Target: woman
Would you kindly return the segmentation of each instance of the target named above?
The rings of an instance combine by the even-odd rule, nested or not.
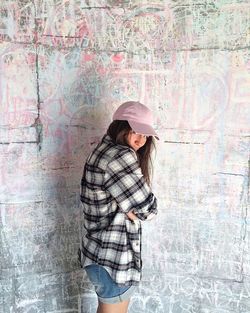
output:
[[[101,141],[89,156],[85,164],[81,184],[81,200],[83,204],[84,224],[85,234],[82,238],[81,247],[79,251],[79,258],[81,265],[86,271],[90,281],[94,284],[99,303],[97,313],[126,313],[128,308],[130,298],[141,279],[142,262],[141,257],[141,221],[150,219],[157,214],[157,201],[150,188],[151,154],[154,144],[154,137],[159,139],[153,127],[153,116],[151,111],[144,105],[138,102],[130,101],[122,104],[114,113],[113,120]]]

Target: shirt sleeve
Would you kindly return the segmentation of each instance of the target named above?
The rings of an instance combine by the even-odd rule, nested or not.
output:
[[[127,213],[132,210],[135,215],[141,220],[146,220],[150,216],[157,214],[157,200],[144,178],[140,168],[135,154],[129,150],[125,150],[109,162],[105,174],[105,187],[106,189],[116,201],[121,210],[125,213]]]

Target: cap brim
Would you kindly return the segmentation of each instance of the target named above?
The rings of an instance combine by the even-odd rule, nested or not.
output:
[[[134,132],[135,131],[137,133],[149,136],[153,136],[158,140],[159,140],[159,136],[158,135],[155,131],[150,125],[144,124],[139,123],[131,121],[128,121],[128,122]]]

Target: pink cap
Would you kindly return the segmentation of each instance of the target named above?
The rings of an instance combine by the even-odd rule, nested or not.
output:
[[[159,141],[159,137],[153,128],[153,115],[151,110],[144,105],[139,102],[132,101],[128,101],[120,105],[113,115],[113,120],[124,120],[128,121],[129,124],[133,131],[140,134],[156,137]]]

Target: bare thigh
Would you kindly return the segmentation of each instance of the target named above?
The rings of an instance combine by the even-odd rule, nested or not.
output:
[[[121,302],[120,303],[112,304],[103,303],[99,302],[97,313],[127,313],[128,306],[129,304],[129,300]]]

